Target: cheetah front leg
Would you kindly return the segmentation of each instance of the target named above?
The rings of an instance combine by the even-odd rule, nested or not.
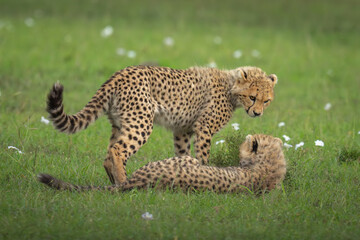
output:
[[[194,144],[195,154],[197,159],[200,160],[203,165],[208,165],[208,160],[210,151],[211,143],[211,139],[212,135],[210,130],[207,126],[206,124],[196,124],[194,129],[195,135]]]
[[[191,137],[193,133],[191,132],[175,132],[173,133],[174,137],[174,144],[175,152],[176,156],[180,157],[181,156],[189,156],[191,155],[190,150]]]

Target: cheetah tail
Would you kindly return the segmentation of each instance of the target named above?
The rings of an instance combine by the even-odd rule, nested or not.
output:
[[[121,187],[111,186],[80,186],[65,182],[52,176],[48,174],[43,173],[39,173],[37,177],[38,181],[50,187],[51,188],[58,190],[77,191],[79,192],[84,191],[102,190],[113,191],[121,190]]]
[[[55,83],[52,88],[48,95],[47,100],[47,111],[50,115],[49,117],[53,124],[55,128],[62,132],[71,134],[87,128],[88,126],[107,111],[109,107],[109,100],[110,98],[104,90],[104,85],[100,88],[90,101],[82,110],[77,113],[73,115],[68,115],[64,112],[63,99],[63,92],[64,88],[60,83]]]

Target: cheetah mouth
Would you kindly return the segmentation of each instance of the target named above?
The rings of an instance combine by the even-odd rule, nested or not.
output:
[[[248,115],[248,116],[253,117],[255,117],[255,115],[251,116],[253,115],[250,115],[249,110],[251,108],[249,108],[245,110]]]
[[[253,118],[260,117],[261,115],[262,114],[258,115],[252,114],[249,113],[249,109],[247,109],[246,112],[248,115],[249,116]]]

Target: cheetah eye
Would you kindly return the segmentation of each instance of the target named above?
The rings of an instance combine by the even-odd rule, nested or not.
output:
[[[251,99],[249,100],[255,101],[256,99],[256,97],[252,96],[248,97]]]
[[[270,99],[265,101],[264,102],[265,105],[267,103],[270,102]]]

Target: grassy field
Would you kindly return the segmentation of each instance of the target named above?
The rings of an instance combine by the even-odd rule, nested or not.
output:
[[[359,73],[360,59],[360,27],[359,2],[350,0],[342,1],[214,1],[69,1],[20,1],[0,0],[0,239],[358,239],[360,235],[360,81]],[[304,147],[284,149],[288,162],[288,172],[282,188],[261,196],[226,194],[215,194],[211,192],[137,191],[113,194],[101,192],[75,193],[53,191],[39,184],[35,177],[38,172],[46,172],[68,181],[81,184],[105,185],[110,184],[102,166],[111,129],[106,118],[101,118],[87,130],[71,136],[59,133],[39,120],[46,116],[45,103],[47,93],[53,83],[59,80],[65,87],[64,103],[67,112],[75,113],[85,105],[98,88],[114,72],[125,67],[149,61],[175,68],[213,64],[220,68],[229,69],[246,65],[255,65],[279,77],[275,99],[262,118],[251,120],[241,108],[235,113],[230,123],[213,138],[211,154],[213,164],[228,164],[236,161],[236,147],[244,134],[264,133],[279,137],[285,134],[292,139],[287,143],[294,145],[304,141]],[[127,169],[130,174],[145,163],[173,156],[172,134],[163,128],[156,126],[147,144],[129,160]],[[105,38],[100,34],[107,25],[113,27],[113,33]],[[135,51],[136,56],[121,55],[119,48]],[[145,220],[140,216],[147,211],[153,214],[153,220]],[[165,45],[163,40],[169,36],[175,41],[172,46]],[[243,56],[234,59],[233,52],[240,49]],[[231,123],[239,123],[240,131],[234,131]],[[315,146],[315,140],[323,140],[324,147]],[[331,103],[330,110],[323,110],[326,103]],[[14,146],[21,150],[22,154],[7,146]],[[214,144],[224,138],[226,143]],[[277,127],[283,121],[285,126]]]

